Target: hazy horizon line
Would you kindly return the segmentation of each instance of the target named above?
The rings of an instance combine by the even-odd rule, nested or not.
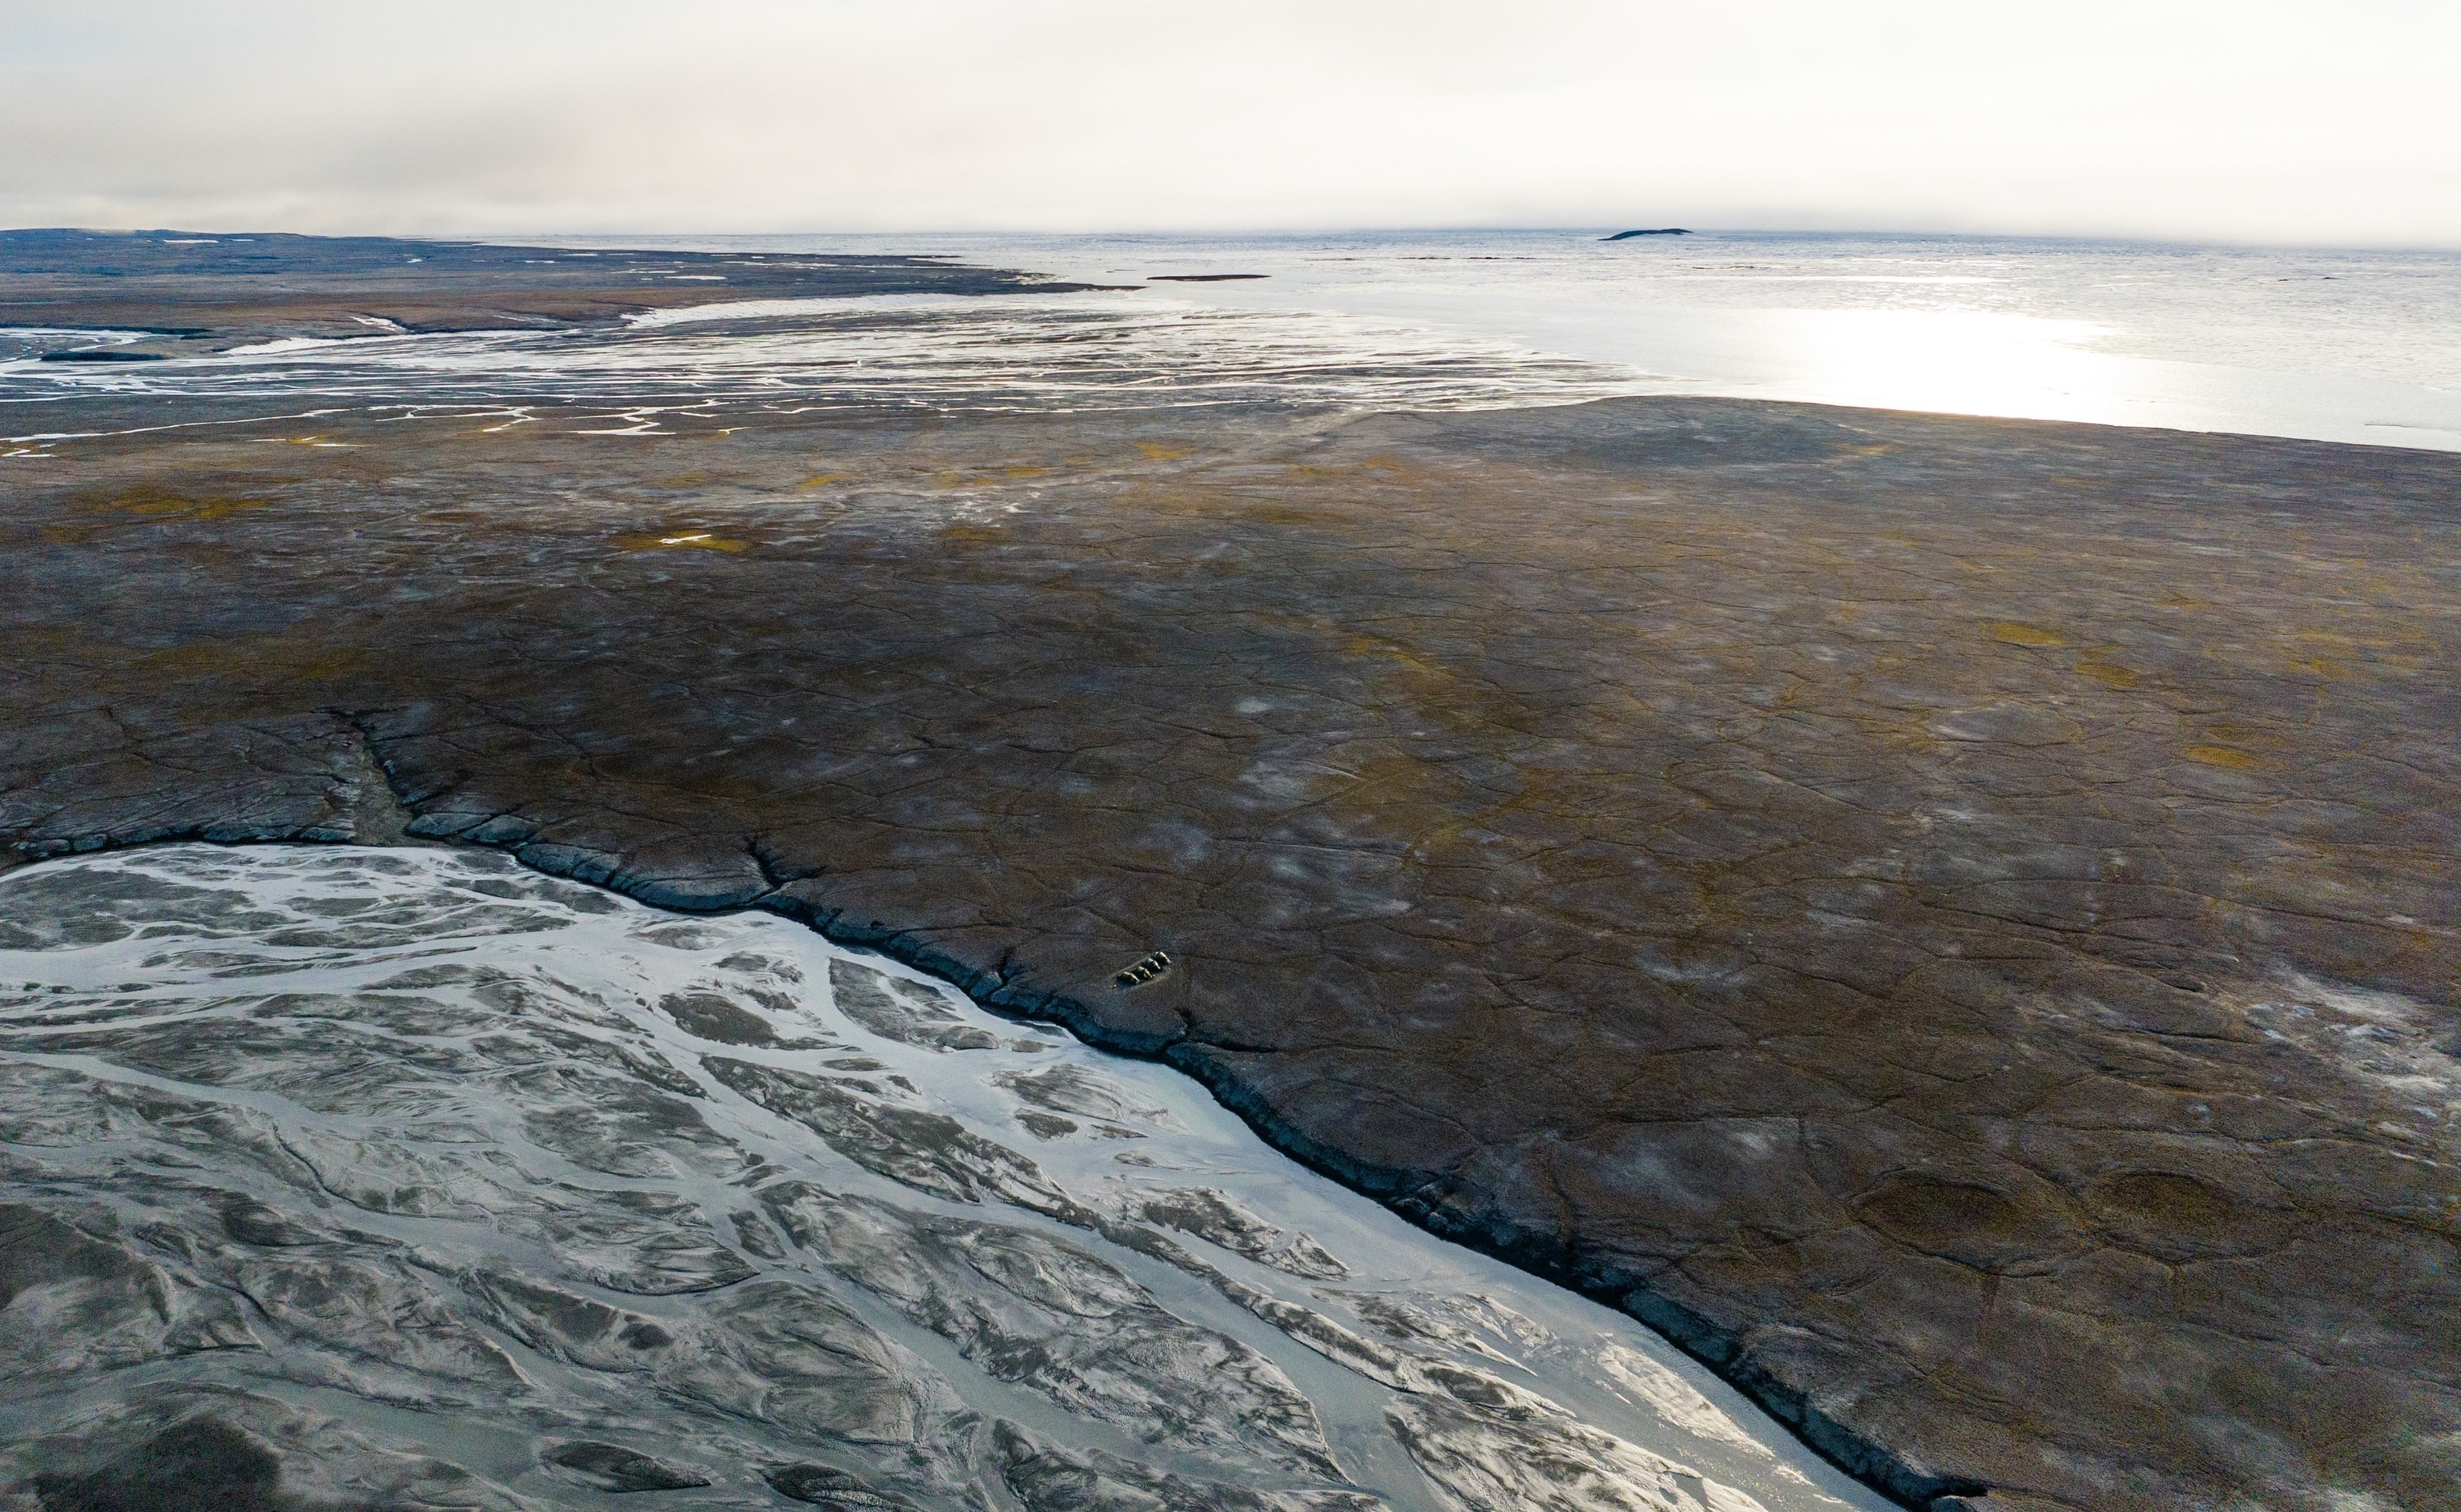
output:
[[[884,230],[823,229],[766,230],[647,228],[618,230],[309,231],[275,225],[180,225],[34,224],[0,226],[0,236],[66,231],[101,236],[191,235],[208,237],[281,236],[328,240],[387,240],[506,245],[556,241],[869,239],[924,238],[1090,240],[1295,240],[1339,237],[1425,237],[1519,234],[1613,235],[1626,230],[1669,227],[1675,223],[1599,222],[1589,224],[1559,223],[1504,223],[1336,224],[1080,229],[921,226]],[[2139,232],[1987,230],[1871,224],[1702,224],[1680,227],[1685,236],[1880,238],[1912,241],[1994,241],[2235,250],[2350,252],[2461,255],[2461,243],[2382,241],[2327,242],[2284,239],[2168,236]]]

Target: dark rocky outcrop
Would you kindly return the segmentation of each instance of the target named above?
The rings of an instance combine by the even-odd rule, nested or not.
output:
[[[205,1512],[287,1512],[297,1504],[279,1493],[280,1467],[277,1459],[262,1444],[222,1418],[202,1415],[163,1429],[125,1455],[98,1468],[75,1473],[44,1473],[33,1480],[45,1512],[166,1512],[175,1507]]]
[[[545,1462],[569,1472],[598,1489],[616,1494],[674,1491],[710,1485],[708,1478],[675,1467],[624,1446],[581,1439],[559,1445],[543,1456]]]

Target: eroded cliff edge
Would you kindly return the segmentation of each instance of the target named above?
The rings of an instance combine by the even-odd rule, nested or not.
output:
[[[0,824],[21,855],[176,835],[346,838],[374,813],[372,751],[423,835],[480,842],[676,907],[773,906],[1204,1077],[1279,1143],[1436,1226],[1622,1300],[1909,1500],[1987,1484],[1987,1505],[2451,1504],[2456,1469],[2455,832],[2461,461],[2396,451],[1702,401],[1632,401],[1472,416],[782,417],[611,440],[558,425],[320,420],[315,450],[288,422],[80,441],[8,480]],[[1126,991],[1113,973],[1159,947],[1174,969]]]

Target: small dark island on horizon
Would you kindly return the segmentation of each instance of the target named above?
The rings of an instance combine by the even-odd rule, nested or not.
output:
[[[1680,236],[1693,234],[1689,229],[1680,227],[1657,228],[1625,230],[1601,239],[1607,242],[1618,242],[1641,237]]]

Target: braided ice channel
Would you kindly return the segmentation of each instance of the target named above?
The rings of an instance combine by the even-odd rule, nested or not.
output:
[[[796,1507],[1122,1512],[1365,1512],[1365,1508],[1716,1512],[1880,1506],[1734,1394],[1622,1316],[1427,1235],[1288,1161],[1179,1075],[993,1017],[944,986],[763,913],[685,918],[460,851],[182,845],[45,862],[0,879],[0,1505],[34,1509],[200,1504],[239,1508]]]

